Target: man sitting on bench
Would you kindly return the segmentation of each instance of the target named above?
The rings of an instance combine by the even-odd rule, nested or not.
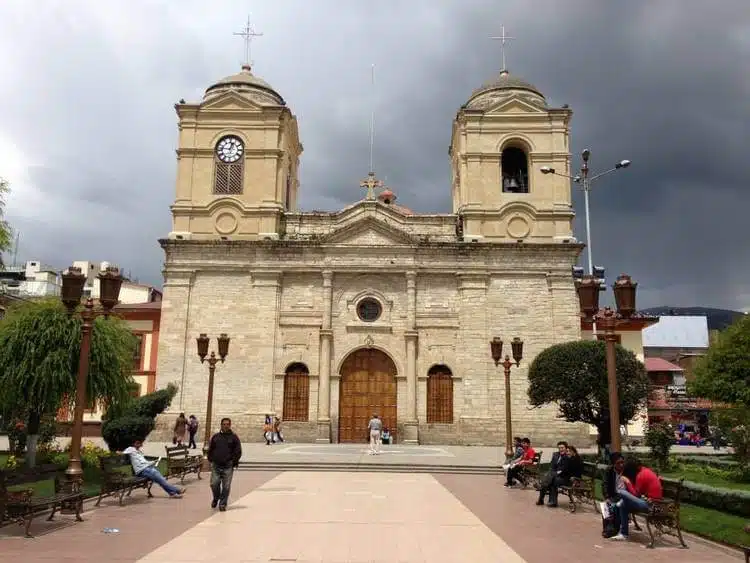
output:
[[[125,449],[122,453],[129,456],[134,474],[139,477],[144,477],[160,485],[171,498],[181,498],[185,490],[184,488],[177,487],[169,483],[155,466],[159,462],[156,460],[151,462],[147,460],[141,451],[142,441],[136,439],[131,446]]]
[[[533,464],[534,457],[536,454],[535,450],[531,447],[531,443],[529,438],[523,438],[521,442],[524,452],[522,457],[514,463],[515,464],[506,471],[506,480],[505,487],[512,487],[515,480],[520,480],[525,467]]]

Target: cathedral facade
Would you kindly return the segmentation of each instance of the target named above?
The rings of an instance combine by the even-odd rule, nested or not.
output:
[[[156,386],[176,382],[180,389],[169,412],[160,417],[159,426],[165,433],[179,411],[205,418],[210,373],[197,355],[196,338],[203,332],[213,339],[225,332],[231,339],[226,362],[217,364],[213,396],[213,428],[227,415],[244,441],[260,441],[265,415],[281,416],[287,440],[302,442],[366,442],[368,418],[377,413],[398,443],[496,445],[505,442],[505,391],[503,370],[494,366],[489,341],[499,336],[510,354],[510,341],[517,336],[524,341],[524,358],[511,372],[512,431],[543,445],[565,438],[579,444],[589,440],[586,426],[561,422],[555,407],[530,409],[527,400],[527,368],[536,354],[550,345],[581,338],[578,305],[571,269],[581,249],[572,234],[571,187],[564,177],[540,174],[543,165],[568,175],[570,109],[549,107],[540,90],[505,71],[475,91],[455,115],[450,143],[452,214],[419,214],[395,203],[396,196],[371,173],[362,182],[364,199],[337,212],[304,212],[297,209],[301,147],[295,116],[280,94],[247,67],[209,87],[200,103],[178,103],[179,139],[172,232],[161,242],[166,258]]]

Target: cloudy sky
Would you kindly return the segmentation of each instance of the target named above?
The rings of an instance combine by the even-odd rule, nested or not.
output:
[[[139,1],[5,0],[0,4],[0,174],[13,184],[6,215],[20,234],[19,260],[37,259],[61,268],[76,258],[117,262],[145,282],[161,284],[162,253],[156,241],[170,230],[169,206],[174,196],[176,117],[172,105],[180,98],[197,101],[210,83],[237,70],[243,59],[244,44],[232,33],[241,29],[249,12],[260,37],[253,44],[254,72],[274,85],[299,118],[303,146],[301,208],[335,210],[362,197],[357,183],[367,173],[371,64],[376,63],[376,170],[398,194],[400,203],[422,212],[450,212],[448,147],[452,117],[473,90],[501,70],[499,44],[489,39],[504,24],[514,39],[508,49],[508,68],[541,88],[551,105],[569,104],[574,111],[572,142],[575,164],[581,149],[590,147],[595,172],[627,157],[634,165],[603,180],[592,193],[591,212],[594,259],[613,275],[625,270],[640,281],[640,305],[700,305],[750,309],[750,238],[747,227],[750,191],[750,11],[745,0],[631,0],[623,2],[592,0],[462,0],[356,1],[330,0],[228,1]],[[576,193],[577,235],[584,239],[582,198]]]

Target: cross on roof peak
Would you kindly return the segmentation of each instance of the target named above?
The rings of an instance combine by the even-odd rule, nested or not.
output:
[[[491,37],[492,40],[501,40],[501,47],[502,67],[501,72],[507,73],[506,56],[505,49],[506,41],[514,40],[517,38],[510,36],[506,35],[506,31],[504,25],[501,25],[501,35]]]

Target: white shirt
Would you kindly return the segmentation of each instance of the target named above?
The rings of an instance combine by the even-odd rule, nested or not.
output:
[[[156,462],[149,462],[141,451],[132,446],[130,446],[123,451],[123,454],[129,455],[133,470],[136,475],[140,474],[140,472],[149,467],[153,466]]]
[[[372,431],[380,431],[382,428],[382,421],[378,418],[373,418],[369,421],[368,428]]]

